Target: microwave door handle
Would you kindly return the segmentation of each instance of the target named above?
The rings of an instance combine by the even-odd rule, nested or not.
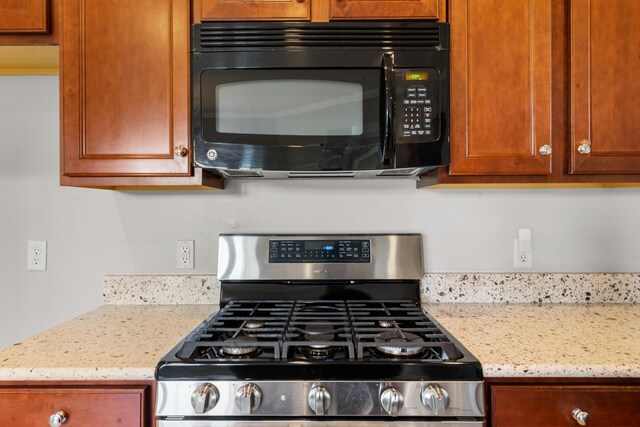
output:
[[[387,166],[391,166],[394,148],[393,127],[393,121],[395,98],[395,79],[393,63],[394,63],[394,56],[393,52],[385,52],[382,57],[382,64],[384,84],[384,99],[383,120],[384,126],[382,130],[383,134],[381,141],[381,151],[382,163]]]

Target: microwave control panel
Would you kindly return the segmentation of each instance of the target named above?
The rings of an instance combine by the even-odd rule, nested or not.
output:
[[[401,143],[430,142],[438,141],[440,137],[439,92],[439,74],[436,68],[426,68],[422,69],[395,69],[395,141]]]

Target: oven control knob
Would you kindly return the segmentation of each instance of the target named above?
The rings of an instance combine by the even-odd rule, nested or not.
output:
[[[421,391],[421,400],[425,408],[432,411],[437,416],[444,416],[449,404],[449,396],[447,390],[436,384],[429,384]]]
[[[239,388],[235,395],[235,401],[236,405],[242,414],[250,414],[257,410],[261,403],[262,397],[262,392],[258,385],[252,383],[248,383]]]
[[[385,389],[380,396],[380,402],[383,408],[389,415],[393,416],[397,416],[402,408],[404,401],[401,391],[394,387],[390,387]]]
[[[219,395],[217,388],[212,383],[204,383],[196,388],[191,397],[191,403],[194,409],[197,414],[203,414],[214,408],[218,401]]]
[[[331,403],[331,396],[327,388],[323,386],[317,386],[312,388],[308,396],[308,403],[310,407],[316,415],[325,415]]]

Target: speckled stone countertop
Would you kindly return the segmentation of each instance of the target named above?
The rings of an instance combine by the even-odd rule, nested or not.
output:
[[[640,378],[640,304],[544,304],[540,305],[524,304],[424,304],[424,308],[458,340],[480,360],[485,377],[631,377]]]
[[[43,380],[139,380],[153,379],[155,366],[158,360],[217,308],[212,305],[132,305],[112,306],[106,305],[0,351],[0,381]]]
[[[640,377],[640,305],[630,304],[426,304],[424,308],[480,360],[486,377]],[[157,361],[203,320],[215,310],[215,305],[107,305],[0,351],[0,380],[113,380],[152,379]]]

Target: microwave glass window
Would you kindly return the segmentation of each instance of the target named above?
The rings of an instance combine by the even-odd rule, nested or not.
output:
[[[312,80],[284,79],[280,80],[254,80],[220,84],[216,86],[216,129],[218,133],[293,136],[358,136],[363,134],[363,118],[364,90],[362,84],[336,81]]]

